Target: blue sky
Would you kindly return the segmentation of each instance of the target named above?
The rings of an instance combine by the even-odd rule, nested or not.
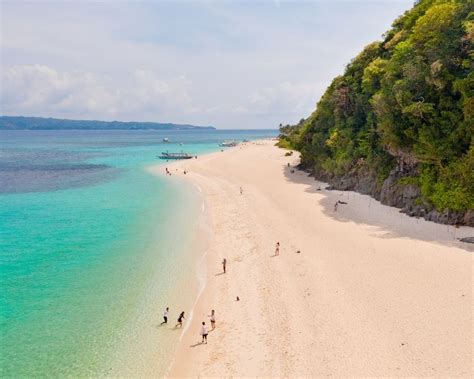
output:
[[[367,44],[378,39],[390,26],[393,20],[413,5],[413,0],[348,1],[206,1],[144,2],[90,1],[26,2],[18,1],[1,1],[1,115],[24,115],[84,119],[151,121],[211,125],[221,128],[276,128],[279,123],[292,123],[310,114],[319,98],[335,76],[342,73],[346,64]]]

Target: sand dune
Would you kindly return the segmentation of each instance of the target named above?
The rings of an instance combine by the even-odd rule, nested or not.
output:
[[[208,225],[212,231],[207,256],[207,285],[194,311],[194,317],[179,347],[170,376],[399,376],[473,376],[473,320],[472,316],[473,276],[472,247],[456,239],[474,234],[473,228],[446,226],[408,217],[365,196],[351,192],[327,191],[324,185],[298,171],[291,173],[287,163],[297,164],[298,156],[284,157],[285,151],[273,146],[274,140],[248,144],[188,161],[172,163],[179,170],[168,180],[189,180],[202,189]],[[199,344],[200,322],[208,320],[211,308],[216,310],[217,328],[210,333],[208,345]],[[229,271],[221,275],[221,261],[226,256]],[[281,243],[280,256],[273,256],[276,241]],[[333,206],[338,199],[347,202],[334,211]],[[163,165],[153,169],[161,174]],[[185,167],[188,175],[181,174]]]

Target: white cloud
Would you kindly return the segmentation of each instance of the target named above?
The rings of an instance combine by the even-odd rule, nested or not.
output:
[[[267,113],[272,112],[279,113],[283,115],[288,114],[293,114],[297,113],[303,115],[307,115],[314,107],[316,98],[326,86],[312,83],[301,82],[297,83],[286,81],[271,87],[263,88],[254,92],[249,99],[249,104],[247,108],[257,113]]]
[[[136,70],[118,82],[107,76],[80,71],[61,72],[45,65],[16,65],[2,69],[2,80],[1,93],[3,114],[18,114],[48,116],[52,114],[63,117],[121,119],[141,114],[141,119],[156,119],[157,115],[169,118],[173,113],[194,111],[188,91],[191,87],[191,82],[182,76],[164,79],[158,78],[153,71],[140,69]]]

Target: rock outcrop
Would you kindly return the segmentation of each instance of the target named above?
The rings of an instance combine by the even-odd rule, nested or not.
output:
[[[350,190],[364,194],[369,195],[378,200],[383,204],[399,208],[401,212],[413,217],[421,217],[427,220],[442,224],[474,226],[474,210],[469,210],[465,212],[446,211],[442,212],[436,210],[427,202],[423,198],[419,188],[411,179],[415,178],[418,173],[417,164],[398,164],[390,173],[386,179],[380,182],[376,173],[364,166],[357,166],[346,174],[340,176],[330,175],[326,173],[306,170],[318,180],[327,182],[330,190]]]

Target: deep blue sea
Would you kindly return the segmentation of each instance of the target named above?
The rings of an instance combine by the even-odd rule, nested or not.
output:
[[[171,321],[179,311],[190,308],[196,294],[188,290],[196,280],[196,266],[198,259],[192,245],[200,208],[199,194],[195,191],[149,173],[145,168],[161,163],[157,157],[162,151],[183,151],[198,155],[218,150],[218,143],[228,139],[251,140],[276,136],[277,130],[220,131],[0,131],[0,338],[0,376],[75,376],[147,374],[152,359],[153,375],[164,374],[181,331],[160,327],[162,309],[167,305],[171,307]],[[169,138],[170,143],[162,143],[164,137]]]

